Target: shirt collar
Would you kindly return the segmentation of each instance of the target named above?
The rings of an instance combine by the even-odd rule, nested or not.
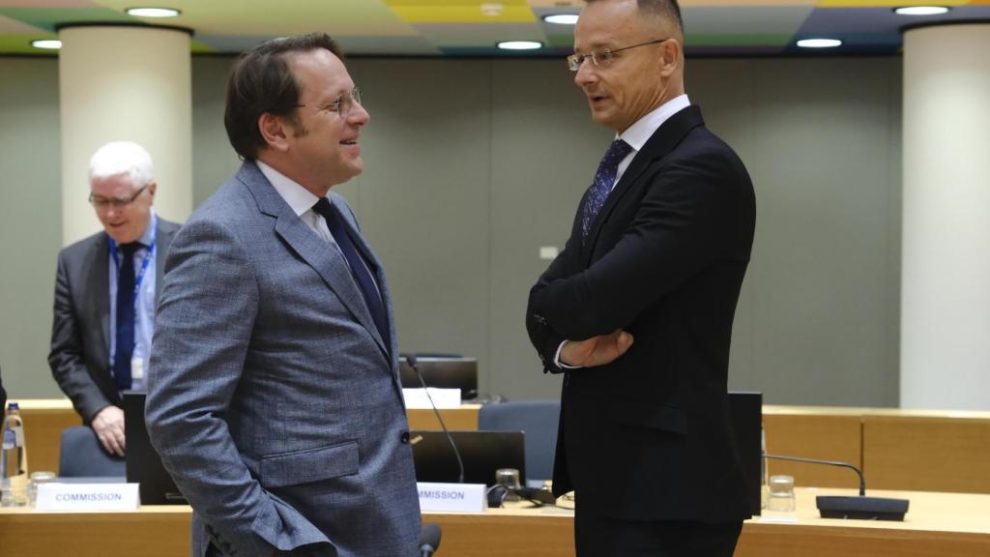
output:
[[[640,151],[649,139],[663,123],[678,112],[690,106],[690,101],[685,93],[668,101],[644,116],[633,124],[621,134],[616,135],[618,139],[622,139],[636,151]]]
[[[308,211],[312,210],[313,206],[318,202],[319,198],[299,184],[260,160],[254,160],[259,169],[289,206],[297,216],[301,216]]]

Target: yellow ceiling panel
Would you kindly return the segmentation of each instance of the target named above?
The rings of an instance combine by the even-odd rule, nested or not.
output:
[[[434,23],[527,23],[537,21],[528,4],[504,5],[498,13],[493,15],[487,15],[476,1],[470,4],[456,4],[452,3],[448,5],[425,4],[421,5],[390,5],[391,9],[403,20],[411,24]]]
[[[583,8],[586,3],[582,0],[528,0],[528,4],[532,7],[537,8]]]
[[[441,7],[457,7],[472,6],[479,7],[483,4],[498,4],[504,6],[523,6],[528,5],[527,0],[383,0],[384,4],[394,7],[400,6],[417,7],[424,7],[428,6]]]

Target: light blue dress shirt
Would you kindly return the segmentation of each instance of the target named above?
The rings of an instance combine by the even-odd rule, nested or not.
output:
[[[155,242],[155,234],[157,227],[157,217],[152,209],[149,225],[139,240],[144,247],[137,249],[134,254],[134,267],[136,277],[140,274],[145,258],[150,255],[150,259],[142,277],[135,307],[135,344],[132,361],[141,359],[141,371],[132,367],[132,383],[131,390],[140,391],[146,390],[150,353],[153,334],[156,282],[156,267],[155,254],[148,251]],[[108,258],[110,310],[110,362],[114,361],[116,346],[116,310],[118,275],[122,251],[118,249],[116,253],[118,261]],[[110,372],[112,377],[112,366]],[[140,371],[139,375],[134,373]]]

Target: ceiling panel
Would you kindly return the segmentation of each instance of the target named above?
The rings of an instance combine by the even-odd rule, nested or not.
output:
[[[584,3],[577,0],[249,0],[155,0],[154,4],[177,8],[183,13],[177,18],[162,20],[128,17],[123,9],[142,3],[131,0],[0,0],[0,54],[54,55],[53,51],[38,51],[28,45],[32,39],[54,38],[56,25],[68,23],[107,22],[157,23],[191,28],[194,32],[192,52],[236,53],[273,37],[324,31],[338,39],[350,55],[451,56],[558,56],[573,48],[572,27],[553,25],[541,20],[550,13],[577,13]],[[902,42],[901,27],[916,23],[990,20],[990,0],[940,0],[936,3],[955,7],[948,15],[909,18],[892,13],[893,6],[926,4],[932,0],[681,0],[686,26],[686,50],[689,56],[814,55],[899,54]],[[810,52],[795,48],[796,39],[814,36],[835,37],[846,42],[842,47],[825,52]],[[527,53],[498,51],[494,45],[501,40],[539,40],[545,48]],[[494,12],[486,4],[499,4]]]

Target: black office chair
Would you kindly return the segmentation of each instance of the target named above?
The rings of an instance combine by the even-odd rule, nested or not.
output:
[[[126,470],[125,459],[108,453],[102,446],[94,431],[89,426],[77,426],[64,429],[61,433],[58,477],[126,477]]]
[[[552,478],[553,466],[557,437],[557,430],[561,404],[556,400],[531,400],[529,401],[515,401],[481,406],[478,417],[478,429],[488,431],[523,431],[525,435],[525,462],[527,483],[540,482]]]

